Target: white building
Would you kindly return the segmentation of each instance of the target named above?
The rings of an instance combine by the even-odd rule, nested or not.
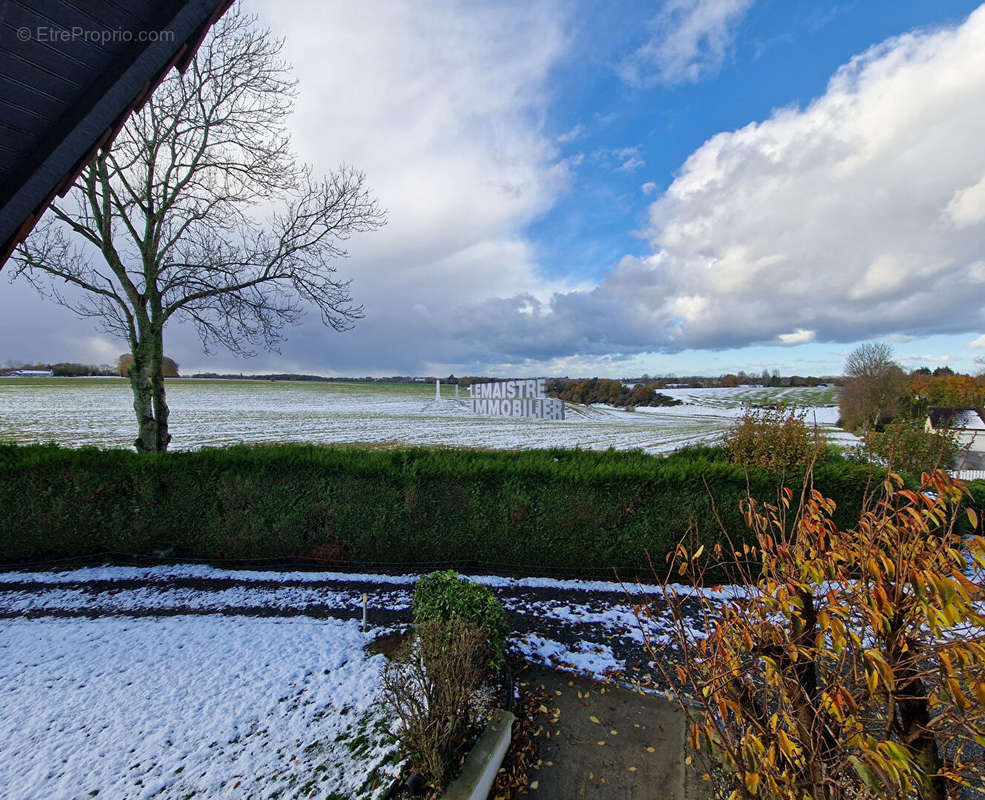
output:
[[[925,423],[925,430],[932,433],[944,430],[955,432],[958,445],[974,452],[985,452],[985,412],[981,409],[965,408],[931,407]]]

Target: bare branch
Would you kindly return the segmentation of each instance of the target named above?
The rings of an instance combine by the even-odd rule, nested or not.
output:
[[[327,327],[344,331],[364,312],[351,298],[349,282],[337,277],[337,262],[349,256],[343,244],[355,233],[374,230],[385,224],[385,216],[367,190],[363,174],[345,165],[322,180],[314,180],[309,167],[295,160],[284,124],[293,104],[295,82],[281,57],[282,43],[255,25],[256,20],[234,8],[215,25],[185,74],[170,73],[147,104],[126,123],[108,153],[102,153],[82,172],[68,200],[54,207],[47,221],[16,254],[17,273],[80,316],[97,320],[104,329],[127,340],[134,352],[130,373],[141,432],[139,449],[158,449],[168,440],[162,365],[164,325],[174,316],[194,324],[206,349],[214,342],[238,354],[251,354],[256,346],[273,348],[308,309],[316,309]],[[66,236],[77,237],[85,246],[70,249]],[[86,293],[82,300],[64,286]]]

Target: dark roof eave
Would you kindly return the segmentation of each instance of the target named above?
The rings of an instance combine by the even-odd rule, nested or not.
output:
[[[99,149],[110,144],[133,111],[139,109],[173,66],[182,71],[187,67],[211,26],[228,10],[234,0],[188,0],[166,26],[175,33],[172,41],[158,41],[149,43],[28,177],[12,194],[0,211],[0,271],[16,246],[26,238],[56,195],[64,196],[70,189],[78,175]]]

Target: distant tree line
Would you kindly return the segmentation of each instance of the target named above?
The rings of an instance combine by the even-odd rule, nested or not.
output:
[[[644,374],[639,377],[622,379],[626,383],[643,383],[656,389],[675,388],[732,388],[740,386],[785,387],[813,387],[834,384],[840,385],[842,379],[837,376],[802,376],[798,375],[782,376],[778,370],[769,371],[763,370],[761,374],[747,373],[741,370],[735,373],[728,373],[717,376],[651,376]]]
[[[100,365],[100,366],[70,362],[63,362],[51,365],[52,375],[58,377],[113,376],[115,373],[110,365]]]
[[[252,380],[318,382],[397,383],[433,383],[438,378],[432,377],[398,376],[375,377],[371,376],[360,377],[329,376],[310,374],[282,373],[230,373],[200,372],[187,376],[192,378],[220,380]],[[442,379],[443,383],[456,383],[458,379],[452,380]]]
[[[654,406],[667,406],[680,405],[682,401],[657,392],[651,385],[644,384],[628,385],[618,380],[591,378],[585,380],[551,379],[547,382],[548,394],[568,402],[586,404],[599,403],[623,407]]]
[[[11,373],[20,370],[51,371],[53,376],[58,377],[112,376],[116,375],[116,370],[112,365],[106,364],[98,365],[70,362],[46,363],[39,362],[33,363],[14,361],[8,361],[3,369],[0,369],[0,374]]]

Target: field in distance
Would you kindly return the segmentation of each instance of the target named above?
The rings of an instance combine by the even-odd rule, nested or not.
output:
[[[668,452],[689,443],[716,440],[748,404],[790,403],[810,408],[806,420],[830,431],[838,416],[836,388],[779,388],[667,389],[662,392],[684,401],[684,406],[641,408],[632,413],[608,407],[568,404],[564,421],[517,419],[475,416],[453,402],[454,386],[442,385],[442,404],[434,404],[434,384],[333,383],[244,380],[169,379],[167,385],[174,448],[184,449],[249,442],[359,443],[434,446],[462,446],[505,449],[562,447],[640,449],[653,453]],[[136,431],[129,385],[123,378],[17,378],[0,380],[0,440],[23,443],[54,442],[68,446],[130,447]]]

